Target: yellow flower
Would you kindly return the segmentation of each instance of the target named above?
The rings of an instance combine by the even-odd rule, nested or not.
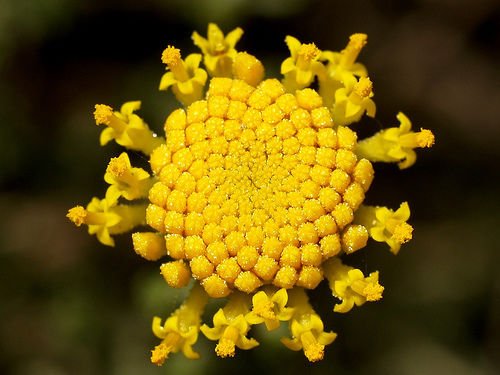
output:
[[[350,76],[365,77],[367,74],[367,69],[360,63],[356,62],[359,54],[367,42],[367,35],[362,33],[351,34],[346,48],[339,52],[326,51],[322,52],[320,59],[327,61],[327,70],[330,77],[338,81],[343,81],[352,77]]]
[[[329,110],[322,106],[321,97],[311,89],[304,89],[290,95],[277,79],[264,80],[255,88],[242,81],[216,77],[211,80],[206,99],[195,102],[184,111],[173,112],[166,122],[167,141],[165,148],[159,148],[152,154],[151,164],[156,166],[159,181],[152,190],[146,220],[149,225],[160,232],[177,237],[167,244],[167,250],[172,249],[176,259],[183,259],[189,263],[193,277],[201,282],[211,297],[225,297],[234,289],[251,294],[264,284],[273,284],[280,288],[290,288],[296,285],[313,290],[323,279],[321,265],[324,260],[339,253],[342,246],[347,248],[366,243],[367,234],[352,226],[353,214],[363,200],[373,174],[366,161],[358,160],[353,151],[356,141],[355,132],[343,127],[334,128]]]
[[[195,31],[192,35],[193,43],[200,48],[204,56],[204,63],[208,71],[211,76],[230,77],[232,73],[232,61],[236,55],[237,52],[235,46],[243,34],[243,30],[239,27],[231,31],[225,36],[217,25],[209,22],[207,34],[207,38],[204,38]]]
[[[403,243],[411,239],[412,228],[407,222],[410,212],[406,202],[395,212],[387,208],[364,206],[363,202],[374,178],[373,161],[398,162],[402,169],[415,162],[415,147],[430,147],[435,139],[430,131],[411,132],[409,120],[402,114],[397,115],[402,126],[384,130],[367,139],[358,140],[355,124],[365,114],[375,116],[372,85],[365,67],[355,61],[366,42],[366,34],[353,34],[346,48],[340,52],[321,51],[313,44],[303,44],[290,35],[285,39],[291,54],[281,65],[282,77],[264,79],[264,67],[260,60],[246,52],[236,52],[235,45],[243,33],[238,27],[225,37],[216,24],[209,24],[207,40],[194,32],[193,40],[203,53],[204,69],[200,67],[202,55],[192,54],[182,61],[180,50],[169,46],[161,56],[169,71],[161,78],[160,89],[171,88],[184,107],[171,111],[164,124],[165,138],[157,137],[134,112],[141,102],[127,102],[118,113],[104,105],[96,105],[96,123],[109,125],[101,134],[102,146],[113,139],[122,146],[148,154],[151,172],[132,166],[126,152],[110,160],[104,179],[110,185],[103,200],[94,198],[86,209],[78,205],[69,211],[68,218],[78,226],[85,223],[103,244],[114,245],[111,236],[145,224],[150,228],[132,234],[133,248],[139,256],[152,261],[162,260],[159,270],[169,287],[180,288],[195,283],[190,296],[162,325],[159,318],[153,319],[153,331],[162,341],[152,352],[152,363],[162,364],[170,353],[182,351],[187,358],[198,358],[192,348],[200,331],[216,342],[215,353],[221,357],[233,357],[237,348],[248,350],[259,344],[249,336],[252,325],[264,324],[269,331],[288,321],[291,337],[281,339],[288,348],[303,352],[311,362],[322,360],[326,346],[336,339],[335,332],[325,332],[323,321],[309,304],[308,293],[326,278],[334,296],[342,300],[333,310],[347,313],[353,306],[380,299],[384,288],[378,283],[378,270],[365,277],[361,271],[342,264],[341,259],[367,247],[369,238],[387,243],[395,255]],[[228,298],[227,304],[212,316],[213,328],[201,323],[201,317],[208,297],[216,299]],[[135,202],[126,206],[122,201]]]
[[[104,178],[104,179],[110,186],[107,191],[107,195],[112,199],[117,200],[121,196],[128,200],[133,200],[147,197],[149,191],[152,185],[152,181],[148,172],[141,168],[136,168],[132,167],[127,153],[123,152],[117,158],[112,158],[108,165]]]
[[[144,121],[140,117],[133,113],[140,108],[141,101],[134,101],[123,104],[119,112],[114,111],[110,106],[99,104],[95,106],[94,117],[97,125],[102,124],[109,126],[101,132],[100,142],[103,146],[113,139],[120,145],[129,149],[141,151],[147,155],[155,148],[164,142],[164,138],[158,137],[152,132]]]
[[[326,61],[326,69],[322,70],[318,76],[319,84],[319,91],[325,102],[326,106],[331,107],[335,100],[335,94],[340,88],[352,87],[356,84],[357,78],[366,77],[368,73],[364,65],[358,62],[355,62],[360,52],[367,42],[367,34],[357,33],[350,36],[350,39],[345,49],[340,52],[327,51],[323,51],[319,58],[322,61]]]
[[[192,346],[197,342],[198,337],[198,333],[200,329],[201,317],[208,299],[206,294],[200,286],[194,285],[189,296],[179,308],[167,319],[162,326],[160,317],[154,317],[152,325],[153,333],[163,341],[152,350],[151,361],[155,364],[161,366],[168,357],[169,353],[176,353],[180,350],[188,359],[195,359],[199,358],[199,354],[193,350]]]
[[[235,347],[245,350],[251,349],[259,345],[255,339],[250,339],[246,337],[251,325],[245,320],[245,316],[248,312],[248,297],[239,293],[234,293],[224,308],[218,310],[213,319],[214,328],[210,328],[205,324],[200,328],[205,336],[211,340],[219,340],[215,350],[216,354],[220,357],[233,357],[235,354]]]
[[[409,167],[415,163],[416,157],[415,148],[420,148],[431,147],[434,143],[434,134],[429,130],[423,129],[419,132],[415,132],[411,131],[411,121],[401,112],[396,116],[400,123],[399,128],[389,128],[381,131],[371,137],[358,142],[356,152],[359,157],[363,157],[376,162],[398,162],[399,169],[404,169]]]
[[[371,97],[373,97],[372,87],[372,83],[368,77],[362,77],[358,81],[352,82],[345,87],[338,89],[335,93],[335,103],[333,107],[332,117],[335,124],[340,125],[348,125],[360,120],[361,116],[366,112],[368,116],[373,117],[375,116],[376,108],[375,104]]]
[[[88,231],[91,235],[96,234],[99,241],[105,245],[114,246],[114,241],[111,235],[124,233],[129,231],[136,226],[144,223],[144,219],[145,205],[136,205],[130,206],[117,204],[117,199],[108,196],[101,200],[95,197],[91,200],[86,209],[81,206],[76,206],[69,210],[67,216],[70,220],[78,226],[84,224],[88,226]]]
[[[246,315],[246,320],[253,325],[258,324],[265,323],[267,330],[271,331],[278,328],[280,324],[280,321],[286,321],[290,320],[293,314],[293,309],[289,307],[286,307],[288,300],[288,295],[286,289],[282,288],[278,290],[272,289],[268,289],[257,292],[252,298],[252,305],[253,303],[252,311]]]
[[[412,239],[412,235],[413,229],[411,225],[406,222],[410,216],[410,210],[407,202],[403,202],[398,209],[394,211],[386,207],[379,207],[363,206],[359,209],[359,213],[356,220],[367,228],[371,237],[378,242],[386,242],[390,247],[391,252],[395,254],[399,252],[401,245]]]
[[[177,99],[184,105],[188,105],[197,100],[202,98],[203,89],[207,79],[207,75],[206,71],[200,68],[201,54],[189,54],[185,60],[181,59],[180,51],[174,47],[168,46],[163,52],[161,61],[167,65],[169,71],[162,76],[159,86],[160,90],[166,90],[171,87]]]
[[[324,332],[324,326],[322,321],[308,302],[308,298],[303,289],[297,288],[291,291],[290,296],[290,304],[294,309],[294,313],[290,323],[290,328],[292,339],[286,338],[281,339],[282,343],[290,349],[296,351],[303,350],[305,355],[310,362],[315,362],[323,359],[325,346],[331,344],[335,339],[337,334],[333,332]]]
[[[303,44],[297,39],[291,36],[287,36],[285,41],[290,51],[291,57],[284,60],[281,66],[281,72],[284,76],[283,82],[286,89],[290,92],[307,87],[312,83],[315,77],[324,67],[318,60],[321,52],[314,43],[307,44]]]
[[[345,313],[351,310],[354,305],[359,306],[363,305],[367,301],[376,301],[382,298],[382,293],[384,289],[378,282],[378,271],[372,272],[367,278],[363,275],[362,271],[342,264],[341,260],[336,258],[329,261],[325,266],[325,273],[334,296],[338,298],[343,302],[336,304],[334,308],[335,312]]]

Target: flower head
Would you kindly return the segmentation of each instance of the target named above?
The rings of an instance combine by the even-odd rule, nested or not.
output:
[[[209,24],[207,39],[194,32],[193,40],[203,54],[190,54],[183,60],[179,49],[169,45],[161,57],[168,70],[161,80],[160,89],[171,88],[183,107],[170,113],[164,124],[166,138],[157,137],[134,112],[141,102],[127,102],[118,113],[104,105],[96,105],[96,123],[108,125],[101,135],[102,146],[113,139],[122,146],[148,154],[151,172],[132,166],[126,152],[111,160],[104,179],[110,185],[103,200],[94,198],[87,207],[77,206],[69,211],[68,218],[78,226],[85,223],[103,244],[114,245],[112,235],[146,224],[150,229],[132,234],[133,248],[139,256],[152,261],[161,260],[160,273],[170,287],[179,288],[194,284],[190,296],[162,325],[159,317],[153,320],[153,331],[162,341],[152,352],[152,361],[160,366],[171,353],[182,352],[190,359],[199,356],[192,348],[200,331],[211,340],[216,341],[215,352],[219,357],[233,357],[237,348],[248,350],[259,344],[250,336],[252,325],[264,324],[269,331],[288,321],[291,338],[282,338],[284,346],[300,351],[313,363],[323,358],[325,347],[335,340],[337,334],[325,331],[323,321],[308,302],[308,291],[317,287],[326,278],[334,296],[340,300],[333,311],[341,312],[381,298],[383,288],[378,282],[378,270],[366,276],[359,270],[342,263],[350,254],[366,247],[369,239],[387,243],[394,254],[411,238],[412,228],[407,222],[410,212],[406,202],[396,211],[380,206],[364,206],[363,202],[374,177],[373,161],[398,162],[403,169],[415,162],[415,147],[430,147],[435,139],[430,131],[412,132],[409,120],[399,113],[400,127],[383,130],[370,138],[358,140],[358,134],[347,126],[358,122],[365,114],[374,117],[373,84],[364,66],[355,61],[366,42],[366,34],[354,34],[342,52],[322,51],[314,43],[304,44],[289,35],[286,40],[291,55],[281,65],[282,79],[264,77],[264,66],[254,55],[234,49],[243,32],[239,27],[225,36],[215,24]],[[212,328],[200,321],[208,298],[229,300],[212,318]]]
[[[190,263],[193,274],[213,297],[224,296],[236,289],[250,294],[264,284],[273,284],[279,287],[290,288],[296,285],[312,289],[322,280],[321,263],[341,250],[331,248],[335,241],[343,245],[343,232],[349,231],[354,212],[363,200],[365,191],[362,179],[370,179],[371,170],[362,170],[353,149],[357,138],[350,129],[339,127],[335,130],[328,109],[321,106],[321,97],[311,89],[300,90],[294,95],[288,93],[279,81],[270,79],[262,82],[255,88],[241,81],[227,78],[212,78],[206,99],[193,103],[182,116],[175,111],[167,121],[167,143],[164,152],[172,157],[158,172],[159,183],[167,193],[165,201],[153,199],[148,209],[147,223],[163,233],[179,235],[185,252],[180,257]]]

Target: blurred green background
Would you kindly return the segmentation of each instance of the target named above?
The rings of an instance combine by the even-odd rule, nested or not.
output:
[[[500,309],[499,246],[495,236],[499,232],[500,80],[500,6],[496,0],[374,0],[370,1],[304,0],[148,0],[142,1],[0,0],[0,344],[0,374],[210,374],[227,373],[396,374],[400,375],[445,374],[496,374],[500,369]],[[209,21],[217,21],[225,33],[239,25],[246,31],[237,48],[255,54],[265,63],[269,77],[277,74],[280,62],[289,54],[283,40],[288,33],[305,42],[314,42],[322,49],[341,50],[353,32],[366,32],[370,40],[360,56],[374,82],[377,120],[387,126],[395,126],[395,114],[402,109],[413,121],[415,128],[431,128],[438,139],[433,149],[420,151],[416,166],[402,172],[392,165],[376,165],[377,177],[367,197],[368,203],[397,207],[402,200],[410,201],[414,239],[395,257],[383,246],[374,245],[351,260],[367,272],[379,269],[386,289],[381,303],[368,304],[344,316],[330,312],[333,304],[326,286],[313,293],[313,304],[323,314],[326,326],[339,334],[320,364],[310,365],[302,354],[289,351],[275,337],[255,332],[262,345],[249,352],[239,351],[235,359],[216,359],[212,344],[202,337],[197,345],[203,359],[187,362],[182,355],[173,355],[161,369],[149,363],[149,350],[158,343],[149,329],[152,315],[167,316],[181,301],[185,291],[170,291],[159,274],[158,264],[149,263],[134,255],[128,235],[119,237],[116,249],[106,248],[64,218],[68,208],[104,194],[106,186],[102,178],[108,159],[120,151],[116,146],[98,147],[99,128],[93,124],[93,104],[106,103],[116,107],[126,100],[143,100],[141,114],[154,129],[161,130],[164,118],[177,104],[171,94],[156,89],[164,69],[159,57],[167,44],[174,44],[186,53],[197,51],[189,39],[193,29],[204,35]]]

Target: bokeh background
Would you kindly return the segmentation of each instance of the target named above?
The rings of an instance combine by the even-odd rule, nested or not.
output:
[[[108,0],[0,0],[0,374],[46,374],[196,374],[241,373],[382,374],[414,375],[437,374],[497,374],[500,369],[500,322],[499,233],[500,79],[500,6],[496,0],[273,0]],[[82,228],[77,229],[64,217],[68,208],[104,194],[106,186],[102,178],[108,159],[120,151],[116,146],[98,147],[99,128],[93,124],[93,104],[105,102],[115,107],[128,100],[143,100],[142,117],[159,131],[168,112],[177,105],[172,95],[156,89],[164,69],[159,57],[167,44],[174,44],[186,53],[197,51],[189,39],[193,29],[205,35],[207,22],[217,21],[225,32],[239,25],[246,31],[237,48],[257,55],[266,64],[268,76],[277,75],[280,61],[289,54],[283,40],[287,33],[325,49],[340,50],[353,32],[366,32],[370,39],[359,59],[367,65],[374,84],[378,123],[394,127],[396,113],[402,109],[413,121],[415,127],[431,128],[437,141],[433,149],[420,151],[417,165],[402,172],[392,165],[377,165],[377,176],[366,201],[396,208],[402,200],[410,201],[414,239],[395,257],[383,246],[374,246],[351,259],[366,271],[380,269],[382,282],[386,287],[383,301],[361,307],[344,316],[330,312],[333,304],[325,287],[313,294],[313,304],[324,315],[326,327],[340,334],[321,363],[310,365],[302,354],[283,348],[277,338],[255,332],[262,345],[249,352],[239,351],[235,359],[219,360],[213,353],[213,344],[202,337],[197,345],[203,359],[187,362],[182,355],[173,355],[161,369],[149,363],[149,350],[158,343],[149,329],[152,315],[167,316],[182,300],[185,291],[170,291],[158,273],[158,266],[135,256],[128,236],[120,236],[114,249],[102,246]]]

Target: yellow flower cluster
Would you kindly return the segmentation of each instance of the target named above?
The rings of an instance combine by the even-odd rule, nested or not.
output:
[[[126,102],[118,113],[106,105],[95,105],[95,123],[106,125],[100,138],[103,145],[113,139],[122,146],[148,154],[152,173],[131,166],[126,152],[111,160],[104,176],[109,186],[104,199],[94,198],[87,207],[77,206],[69,210],[68,217],[77,225],[86,224],[103,244],[113,246],[112,235],[126,232],[139,225],[147,225],[149,230],[132,233],[133,246],[138,255],[152,261],[167,257],[159,269],[169,287],[180,288],[192,285],[189,297],[162,325],[160,317],[153,320],[153,333],[163,341],[152,351],[152,362],[161,366],[170,353],[182,352],[188,359],[200,356],[192,349],[201,331],[208,339],[216,341],[215,353],[221,357],[235,356],[236,348],[247,350],[259,344],[249,336],[252,325],[264,324],[267,330],[275,330],[284,322],[288,322],[291,338],[283,338],[281,343],[293,350],[302,350],[311,363],[323,359],[325,346],[334,341],[336,333],[325,332],[323,321],[309,303],[307,290],[314,289],[326,278],[334,297],[341,301],[333,307],[335,312],[347,312],[354,306],[381,299],[384,288],[378,283],[378,270],[365,277],[360,270],[343,264],[341,259],[365,247],[369,239],[387,243],[394,254],[411,238],[413,229],[407,222],[411,211],[405,201],[398,210],[362,205],[374,177],[373,161],[396,162],[402,169],[415,163],[415,147],[431,147],[435,138],[429,130],[411,132],[411,123],[402,113],[398,114],[400,127],[386,129],[362,141],[349,126],[365,115],[374,117],[373,85],[364,66],[355,61],[366,42],[366,34],[354,34],[342,52],[322,51],[312,43],[305,45],[290,35],[285,39],[291,55],[281,65],[282,79],[265,78],[264,65],[253,55],[234,49],[243,32],[239,27],[225,36],[215,24],[209,24],[207,39],[194,32],[193,39],[203,54],[189,54],[184,61],[178,48],[168,46],[161,57],[168,70],[161,79],[160,90],[171,89],[184,107],[171,112],[164,124],[166,139],[155,135],[135,112],[141,102]],[[201,317],[210,298],[227,298],[228,303],[214,314],[212,327],[201,323]]]
[[[321,263],[342,251],[352,252],[366,245],[368,233],[365,228],[351,223],[373,177],[373,170],[367,160],[359,161],[354,151],[357,135],[345,126],[334,129],[329,110],[322,106],[322,98],[313,89],[302,89],[291,95],[277,79],[264,80],[255,88],[240,80],[213,77],[204,100],[200,100],[183,109],[173,112],[166,121],[167,143],[151,153],[151,163],[159,181],[150,189],[146,220],[149,225],[165,236],[168,256],[185,262],[173,261],[177,268],[189,268],[192,276],[200,282],[211,297],[226,297],[234,288],[249,294],[266,283],[289,289],[296,285],[310,289],[315,288],[322,279]],[[163,273],[168,282],[172,270]],[[175,288],[186,284],[170,283]],[[176,280],[188,282],[188,277]]]

